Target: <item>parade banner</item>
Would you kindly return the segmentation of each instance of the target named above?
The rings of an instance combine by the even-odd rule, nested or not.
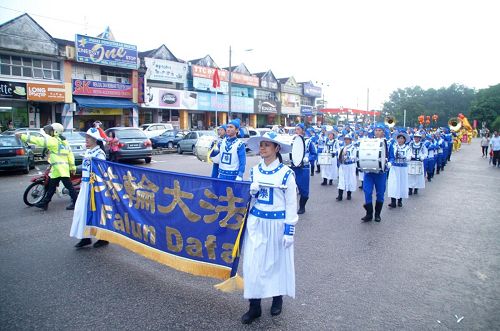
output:
[[[178,270],[201,276],[211,277],[226,280],[236,275],[238,263],[238,252],[244,221],[248,210],[249,196],[249,183],[223,180],[189,174],[176,173],[131,166],[93,159],[91,165],[90,196],[87,217],[87,232],[98,238],[118,244],[134,252]]]

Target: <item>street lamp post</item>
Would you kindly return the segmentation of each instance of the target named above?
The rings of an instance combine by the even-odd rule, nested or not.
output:
[[[229,68],[228,95],[228,121],[232,120],[231,119],[232,114],[232,107],[231,103],[232,95],[232,72],[231,61],[232,55],[231,44],[229,47]]]

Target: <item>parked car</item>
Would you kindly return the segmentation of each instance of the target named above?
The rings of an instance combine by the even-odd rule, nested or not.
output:
[[[198,138],[202,136],[208,135],[216,137],[217,136],[214,130],[202,130],[198,131],[192,131],[187,134],[180,140],[179,141],[177,145],[177,151],[180,155],[184,152],[190,152],[194,154],[195,146]]]
[[[263,136],[266,132],[270,132],[272,130],[269,128],[256,128],[255,130],[258,134],[259,136]]]
[[[70,132],[72,131],[67,131],[62,134],[64,135],[70,146],[75,158],[75,164],[78,165],[82,163],[84,153],[85,153],[86,149],[85,136],[85,132],[76,131]]]
[[[168,149],[176,148],[178,141],[184,137],[186,135],[181,132],[176,130],[169,130],[158,136],[151,138],[152,146],[154,148],[170,148]]]
[[[105,132],[109,137],[112,131],[123,145],[116,153],[116,159],[117,161],[121,160],[144,159],[146,163],[150,163],[152,159],[152,148],[150,139],[148,139],[143,130],[138,128],[126,127],[114,127],[106,130]],[[109,151],[106,147],[106,154],[109,156]]]
[[[248,152],[249,150],[246,146],[246,144],[249,138],[253,136],[257,136],[259,133],[252,127],[241,126],[239,132],[239,137],[245,144],[246,151]]]
[[[147,137],[150,138],[158,136],[164,133],[165,131],[170,130],[174,130],[172,124],[166,123],[151,123],[147,124],[143,124],[141,127]]]
[[[29,134],[35,137],[42,137],[41,130],[40,128],[16,128],[18,129],[8,130],[2,132],[2,135],[14,135],[17,133]],[[44,147],[35,145],[33,144],[27,144],[30,146],[33,153],[36,158],[44,158],[46,155],[46,150]]]
[[[0,170],[22,170],[26,174],[35,167],[35,161],[34,154],[30,146],[24,143],[18,138],[14,135],[0,135]]]

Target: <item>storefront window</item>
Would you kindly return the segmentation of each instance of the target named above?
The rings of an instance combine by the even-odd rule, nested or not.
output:
[[[14,128],[28,127],[28,114],[26,106],[10,106],[11,109],[0,109],[0,130],[3,131],[7,130],[9,122],[13,122]],[[3,108],[9,108],[8,106]]]

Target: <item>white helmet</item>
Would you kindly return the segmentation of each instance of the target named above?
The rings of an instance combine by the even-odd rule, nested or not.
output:
[[[64,128],[62,124],[56,122],[56,123],[51,124],[51,125],[53,128],[54,129],[54,133],[60,135],[64,132]]]
[[[94,127],[87,129],[86,135],[87,135],[97,140],[98,141],[104,141],[103,137],[100,134],[99,130],[96,128],[92,128]]]

